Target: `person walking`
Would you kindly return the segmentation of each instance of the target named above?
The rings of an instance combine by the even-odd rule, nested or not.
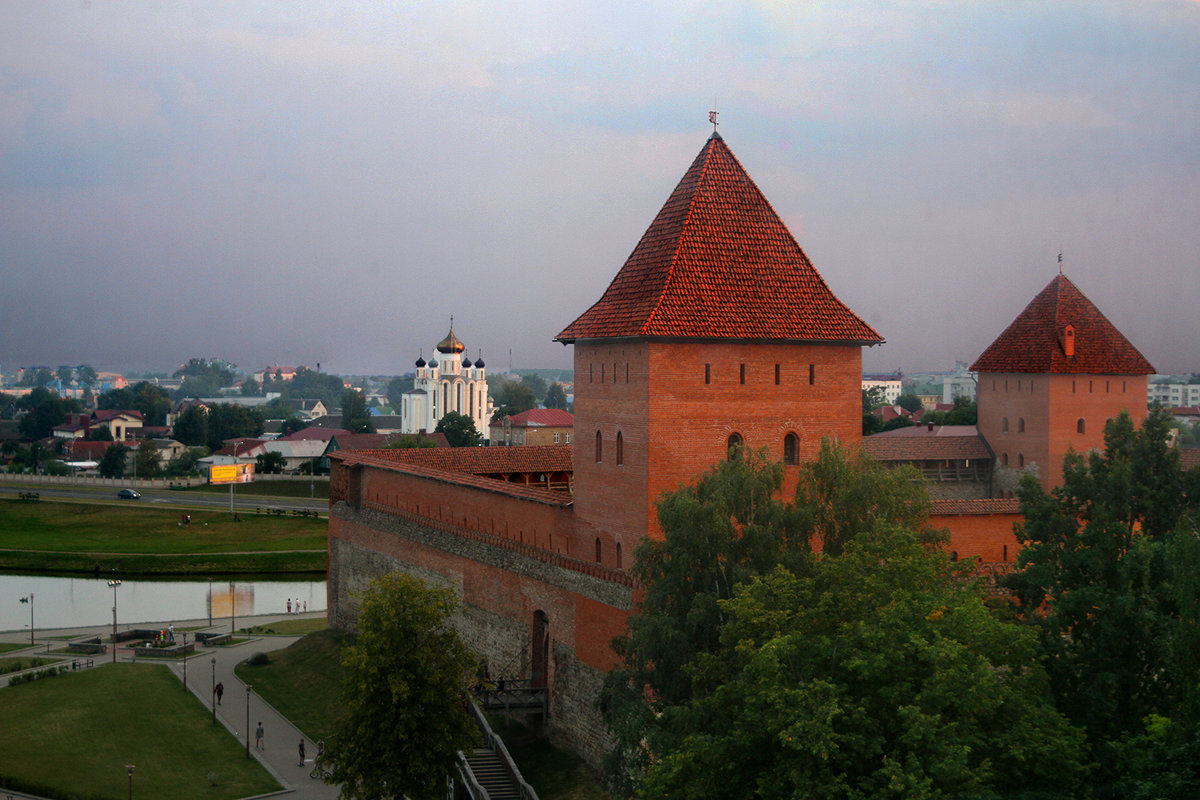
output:
[[[217,704],[221,706],[221,702],[223,695],[224,690],[223,683],[219,682],[214,686]]]
[[[256,742],[255,746],[257,750],[262,750],[264,747],[264,730],[261,720],[256,727]]]
[[[288,614],[292,614],[292,602],[290,598],[288,598],[287,601],[286,606],[286,610]]]
[[[305,742],[302,737],[299,741],[298,749],[299,753],[299,766],[303,767],[305,764],[305,758],[306,754],[305,749]]]

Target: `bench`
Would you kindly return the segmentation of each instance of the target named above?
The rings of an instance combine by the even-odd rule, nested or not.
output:
[[[27,492],[23,491],[18,493],[19,499],[24,500],[39,500],[40,498],[39,493],[35,492]]]

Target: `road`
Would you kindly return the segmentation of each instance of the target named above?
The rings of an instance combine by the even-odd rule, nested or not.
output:
[[[90,502],[139,503],[170,508],[230,509],[230,497],[228,493],[216,493],[162,489],[139,490],[142,496],[139,500],[117,500],[117,487],[104,487],[57,485],[20,484],[0,484],[0,497],[16,497],[19,492],[36,491],[42,499],[80,500]],[[287,512],[308,510],[324,514],[329,506],[325,498],[301,498],[240,494],[234,489],[233,506],[236,511],[253,512],[257,509],[278,508]]]

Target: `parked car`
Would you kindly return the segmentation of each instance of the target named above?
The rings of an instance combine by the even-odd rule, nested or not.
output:
[[[132,489],[125,488],[118,491],[117,495],[119,499],[138,499],[141,497],[140,493]]]

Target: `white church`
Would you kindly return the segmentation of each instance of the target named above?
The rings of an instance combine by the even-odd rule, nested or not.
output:
[[[469,417],[474,421],[476,429],[486,440],[489,436],[489,424],[494,408],[489,397],[484,363],[481,357],[473,363],[464,353],[465,345],[454,335],[452,318],[450,332],[435,348],[436,353],[427,363],[422,355],[416,362],[416,376],[413,388],[402,397],[401,418],[402,434],[433,433],[441,417],[452,411]]]

